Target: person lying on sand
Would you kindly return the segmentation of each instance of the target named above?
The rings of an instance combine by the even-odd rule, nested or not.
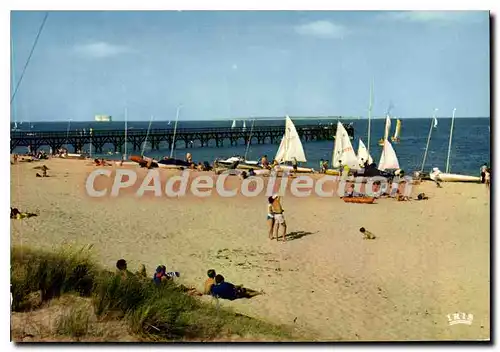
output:
[[[374,234],[368,231],[363,227],[362,227],[358,230],[364,235],[363,239],[374,239],[377,237]]]
[[[22,219],[31,217],[38,216],[37,214],[27,212],[23,213],[18,210],[18,208],[12,208],[11,206],[10,214],[10,218],[13,219]]]
[[[418,193],[417,200],[427,200],[430,198],[424,193],[420,193],[419,195]]]
[[[250,298],[263,293],[253,290],[247,289],[241,286],[236,286],[231,283],[225,281],[223,276],[218,274],[215,278],[215,285],[212,286],[211,291],[212,295],[217,298],[232,300],[240,298]]]
[[[212,286],[215,284],[215,279],[216,273],[214,269],[210,269],[207,271],[207,275],[208,277],[204,284],[204,294],[206,295],[210,295],[211,293]]]

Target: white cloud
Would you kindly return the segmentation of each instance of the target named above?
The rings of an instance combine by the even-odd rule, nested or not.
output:
[[[403,12],[390,12],[381,16],[381,19],[422,23],[443,24],[474,22],[481,20],[488,20],[488,13],[485,11],[405,11]]]
[[[328,21],[321,21],[321,20],[297,26],[295,28],[296,33],[303,35],[307,35],[314,36],[322,38],[343,38],[347,34],[348,30],[344,26]]]
[[[123,46],[115,45],[104,42],[95,42],[91,43],[82,45],[76,45],[74,48],[75,52],[89,57],[98,58],[103,58],[112,56],[124,53],[131,52],[130,48]]]

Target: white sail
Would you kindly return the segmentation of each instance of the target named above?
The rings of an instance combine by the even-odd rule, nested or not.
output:
[[[334,149],[332,157],[332,168],[338,168],[342,165],[346,165],[354,169],[359,169],[359,163],[351,143],[350,138],[342,123],[339,121],[337,125],[336,135],[335,140]]]
[[[246,129],[246,123],[244,119],[243,124],[243,129]]]
[[[384,145],[382,153],[378,167],[379,170],[394,169],[399,169],[399,163],[395,152],[392,146],[388,140],[387,139],[384,141]]]
[[[368,163],[371,164],[373,163],[373,158],[372,160],[371,154],[370,156],[366,147],[360,137],[359,141],[358,152],[358,162],[360,166],[365,164],[365,161],[368,160]]]
[[[384,140],[388,140],[390,132],[391,125],[391,121],[389,115],[387,115],[386,118],[385,131],[384,136]]]
[[[394,133],[393,140],[396,140],[400,138],[401,130],[401,121],[398,119],[397,118],[395,131]]]
[[[231,127],[231,128],[235,128],[236,126],[236,120],[233,120]]]
[[[275,159],[280,163],[288,161],[293,161],[294,157],[298,162],[307,162],[301,141],[299,136],[291,119],[286,115],[286,120],[285,133],[283,137],[279,148],[276,155]]]

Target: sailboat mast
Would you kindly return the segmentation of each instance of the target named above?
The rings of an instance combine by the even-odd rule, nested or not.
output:
[[[368,134],[367,141],[368,145],[367,147],[368,155],[370,155],[370,144],[371,128],[371,124],[372,108],[373,100],[372,102],[373,96],[373,78],[370,85],[370,97],[368,115]]]
[[[176,133],[178,122],[179,115],[181,107],[181,105],[177,106],[176,119],[174,127],[174,132],[171,149],[170,158],[174,157],[173,156],[174,149],[175,145],[175,141]]]
[[[124,115],[125,120],[124,135],[124,149],[123,160],[126,160],[127,158],[127,147],[128,137],[127,139],[128,131],[128,113],[127,108],[125,108]]]
[[[430,128],[429,132],[426,146],[425,150],[422,164],[420,172],[421,170],[421,173],[424,169],[424,167],[428,151],[428,149],[432,132],[433,126],[434,126],[434,122],[436,118],[436,112],[438,111],[437,107],[434,111],[433,117],[431,120]]]
[[[251,140],[253,132],[255,122],[255,118],[252,122],[252,124],[249,138],[248,140],[246,149],[244,159],[247,160],[247,156]]]
[[[453,111],[451,124],[450,133],[449,143],[447,156],[446,169],[446,173],[448,173],[450,172],[450,168],[449,164],[451,151],[452,138],[453,134],[454,123],[456,108],[454,108]]]
[[[68,122],[67,128],[66,143],[66,149],[69,150],[68,147],[69,135],[70,129],[71,119],[69,119]]]
[[[150,119],[147,132],[145,141],[144,141],[142,150],[141,155],[142,158],[144,155],[145,149],[147,142],[151,126],[153,119],[153,114]]]

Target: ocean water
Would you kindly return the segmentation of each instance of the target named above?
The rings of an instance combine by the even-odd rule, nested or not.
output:
[[[480,166],[486,162],[490,163],[490,118],[457,118],[455,120],[450,160],[451,172],[474,175],[478,174]],[[400,167],[408,172],[420,170],[432,118],[408,118],[402,119],[401,142],[393,145],[399,160]],[[437,127],[433,128],[424,171],[430,171],[433,166],[445,170],[451,123],[451,118],[439,118]],[[246,145],[218,148],[213,146],[184,149],[184,142],[179,141],[173,156],[184,159],[186,152],[191,152],[195,161],[213,161],[216,157],[225,158],[235,155],[245,155]],[[308,142],[303,144],[307,161],[301,165],[318,169],[320,159],[332,160],[334,139],[328,141]],[[379,160],[382,149],[377,142],[383,135],[385,119],[371,119],[371,132],[370,153],[377,164]],[[28,121],[17,125],[23,131],[67,131],[69,122],[33,122],[30,129]],[[88,130],[124,129],[124,121],[116,121],[109,123],[97,123],[93,122],[71,122],[68,127],[71,131],[84,129]],[[273,159],[279,144],[253,144],[248,147],[247,159],[256,160],[264,154]],[[360,137],[367,146],[367,136],[368,122],[365,118],[357,120],[343,120],[343,122],[352,122],[354,127],[353,147],[357,151]],[[220,120],[218,121],[178,121],[178,128],[231,127],[232,120]],[[146,144],[145,155],[156,158],[169,155],[168,144],[158,151],[151,149],[150,145]],[[294,119],[295,126],[306,124],[325,124],[336,123],[338,120],[312,119]],[[255,120],[255,127],[284,125],[284,119],[277,120]],[[150,121],[128,121],[128,130],[147,129]],[[174,121],[154,121],[150,128],[174,128]],[[101,154],[95,156],[113,159],[121,159],[121,154]],[[251,131],[252,121],[246,120],[246,128]],[[112,145],[105,145],[103,151],[112,150]],[[19,147],[14,152],[25,152],[26,148]],[[392,120],[391,133],[394,133],[395,120]],[[135,154],[129,144],[128,154]],[[237,126],[242,127],[242,121],[237,121]],[[41,148],[47,150],[47,145]]]

